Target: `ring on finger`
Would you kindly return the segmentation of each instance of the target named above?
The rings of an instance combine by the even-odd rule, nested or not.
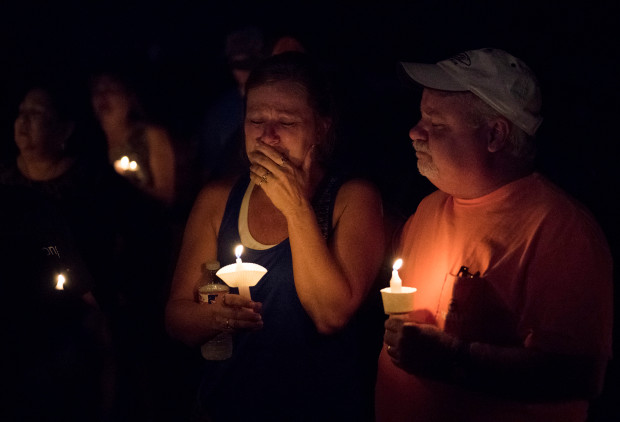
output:
[[[232,328],[232,326],[230,324],[230,319],[227,318],[226,320],[225,327],[226,330],[231,330]]]

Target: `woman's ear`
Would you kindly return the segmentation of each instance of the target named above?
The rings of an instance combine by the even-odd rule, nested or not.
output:
[[[494,119],[489,122],[489,131],[488,135],[487,148],[489,152],[498,152],[504,149],[508,141],[508,137],[510,133],[511,124],[505,117],[499,117]]]

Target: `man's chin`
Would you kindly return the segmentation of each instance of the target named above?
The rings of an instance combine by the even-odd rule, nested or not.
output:
[[[420,174],[425,177],[432,181],[434,179],[438,176],[438,169],[434,166],[429,163],[421,163],[419,159],[417,165]]]

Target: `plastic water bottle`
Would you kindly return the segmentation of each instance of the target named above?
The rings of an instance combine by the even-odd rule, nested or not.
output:
[[[218,300],[221,300],[222,295],[229,292],[229,288],[216,274],[220,267],[219,261],[210,261],[205,264],[203,273],[203,277],[198,288],[198,300],[206,306],[214,303]],[[205,360],[224,360],[230,358],[232,354],[232,334],[228,332],[223,331],[201,346],[201,353]]]

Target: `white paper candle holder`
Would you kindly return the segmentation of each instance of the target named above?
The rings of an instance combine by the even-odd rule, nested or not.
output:
[[[236,263],[225,266],[217,271],[216,275],[222,279],[228,286],[239,289],[239,294],[251,300],[251,296],[249,288],[256,285],[267,271],[267,269],[258,264],[241,262],[243,263]]]
[[[402,286],[398,292],[393,292],[391,288],[388,287],[381,289],[382,300],[385,314],[404,314],[413,311],[414,301],[414,294],[417,289],[412,287]]]

